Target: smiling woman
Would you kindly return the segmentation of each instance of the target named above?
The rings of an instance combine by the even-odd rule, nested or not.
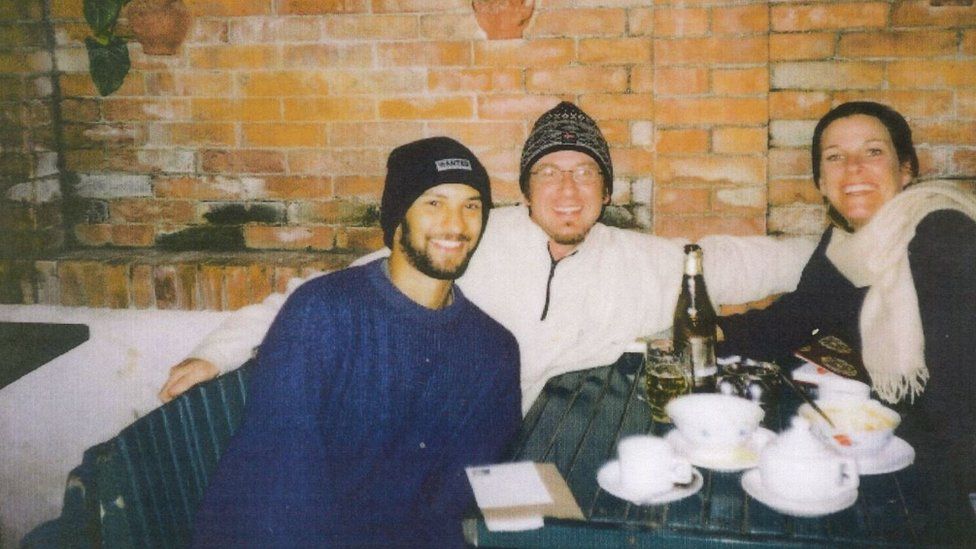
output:
[[[828,202],[832,223],[805,269],[798,287],[766,309],[719,320],[726,339],[720,351],[769,360],[787,356],[816,334],[835,334],[861,352],[875,396],[900,408],[904,418],[896,434],[914,446],[925,492],[920,494],[944,521],[926,526],[935,540],[957,542],[975,535],[967,495],[976,492],[976,368],[976,338],[971,337],[976,318],[976,198],[971,191],[946,183],[913,183],[920,167],[908,124],[900,114],[886,106],[871,102],[844,103],[823,116],[815,129],[811,151],[815,182]]]

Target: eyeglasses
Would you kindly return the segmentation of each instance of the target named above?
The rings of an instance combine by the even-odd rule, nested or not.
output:
[[[545,164],[538,167],[530,173],[536,180],[543,184],[554,184],[561,181],[564,173],[570,173],[572,179],[576,184],[583,185],[593,184],[599,181],[601,174],[600,170],[594,165],[588,164],[584,164],[571,169],[565,170],[549,164]]]

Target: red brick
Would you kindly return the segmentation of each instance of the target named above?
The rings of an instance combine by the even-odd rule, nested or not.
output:
[[[477,152],[478,149],[487,147],[500,148],[521,146],[527,136],[525,126],[519,122],[493,121],[484,121],[444,122],[432,121],[428,126],[430,135],[445,135],[456,139],[470,147]]]
[[[174,93],[188,97],[224,97],[233,86],[233,74],[225,71],[215,72],[179,71],[174,73]]]
[[[228,310],[236,310],[251,303],[247,286],[247,274],[246,267],[240,266],[227,266],[224,272],[224,302]]]
[[[396,146],[416,139],[424,133],[424,122],[416,121],[374,121],[372,122],[349,122],[333,123],[329,125],[328,132],[329,144],[333,147],[352,147],[383,146],[391,149]]]
[[[878,101],[890,105],[908,118],[925,117],[940,117],[953,109],[954,93],[950,90],[892,90],[861,90],[839,91],[834,94],[834,99],[836,103],[859,100],[869,100]]]
[[[617,147],[611,151],[615,175],[621,175],[644,176],[653,172],[654,166],[654,157],[651,152],[643,148],[633,147],[629,148],[623,147]]]
[[[379,199],[382,194],[385,182],[383,177],[379,176],[344,176],[336,178],[335,183],[335,192],[336,196]]]
[[[463,41],[447,42],[416,42],[384,43],[376,44],[376,57],[378,66],[394,67],[417,66],[423,67],[440,66],[470,66],[472,61],[472,51],[470,42]]]
[[[893,26],[917,26],[950,27],[973,26],[976,22],[976,10],[971,6],[945,6],[935,7],[931,5],[931,0],[907,0],[893,4],[892,22]]]
[[[372,99],[355,97],[315,97],[311,98],[283,98],[284,119],[288,121],[315,122],[374,119],[374,105]]]
[[[658,125],[681,124],[765,124],[768,118],[767,111],[767,103],[765,99],[739,98],[683,98],[681,99],[664,99],[658,100],[656,105],[657,121]]]
[[[695,8],[677,8],[659,7],[654,10],[653,17],[653,32],[656,37],[677,37],[704,36],[709,31],[709,13],[707,9]]]
[[[299,70],[347,68],[361,69],[373,65],[373,53],[371,44],[353,43],[326,43],[324,44],[310,44],[282,45],[282,66]]]
[[[766,153],[768,140],[768,133],[765,127],[757,128],[729,127],[713,129],[712,146],[715,153],[737,154]]]
[[[169,265],[155,265],[153,272],[153,283],[156,307],[160,309],[180,309],[179,293],[176,270],[175,266]]]
[[[112,221],[116,223],[143,223],[168,222],[180,224],[190,223],[196,220],[194,202],[183,200],[164,200],[141,198],[124,198],[110,201],[110,213]]]
[[[655,78],[655,68],[649,65],[647,66],[637,66],[631,68],[630,90],[635,93],[650,93],[654,92]]]
[[[161,177],[153,180],[153,188],[157,198],[193,199],[200,200],[229,199],[241,198],[244,193],[239,178],[216,176],[214,177]]]
[[[153,226],[144,224],[123,224],[123,225],[112,225],[112,243],[117,246],[126,247],[149,247],[153,246],[155,239],[155,231]]]
[[[463,0],[371,0],[372,8],[372,13],[397,12],[434,12],[443,10],[454,11],[463,8],[470,7],[469,3]]]
[[[915,61],[900,61],[890,63],[888,69],[889,79],[893,87],[928,89],[971,87],[976,86],[976,59],[955,60],[931,59],[922,64]]]
[[[327,176],[319,177],[276,176],[263,179],[264,195],[268,198],[285,200],[308,199],[325,197],[333,195],[333,186],[331,177]]]
[[[314,15],[337,14],[366,13],[370,10],[368,0],[278,0],[278,14],[283,15]]]
[[[702,214],[709,211],[711,193],[708,188],[666,187],[657,190],[654,197],[654,209],[657,214],[686,214],[695,213]]]
[[[201,170],[205,172],[230,173],[281,173],[285,171],[284,153],[278,151],[260,150],[206,150],[200,151]]]
[[[976,30],[971,30],[963,33],[963,38],[961,46],[961,52],[965,55],[970,55],[968,56],[976,55]]]
[[[233,123],[174,123],[160,127],[169,133],[169,144],[173,145],[198,146],[211,146],[232,145],[236,144],[236,132]]]
[[[107,224],[96,224],[78,223],[73,228],[74,236],[82,246],[93,247],[102,246],[111,242],[111,226]]]
[[[670,95],[696,95],[708,92],[710,87],[709,74],[708,69],[701,67],[663,67],[657,69],[654,81],[654,89],[656,93],[663,96]]]
[[[655,149],[658,153],[665,154],[671,153],[682,154],[704,153],[709,150],[709,131],[701,129],[658,129],[656,135],[656,142]]]
[[[214,265],[202,264],[198,266],[197,281],[197,287],[199,294],[201,308],[207,310],[224,310],[224,286],[223,281],[224,271],[222,267]]]
[[[454,97],[438,98],[418,97],[414,99],[388,99],[379,101],[378,109],[380,118],[384,119],[399,120],[470,118],[474,113],[474,109],[471,99],[467,97]]]
[[[629,31],[629,35],[634,36],[646,36],[651,35],[654,31],[654,19],[655,11],[659,10],[663,8],[652,8],[633,8],[628,11],[628,22],[627,26]]]
[[[738,69],[714,69],[712,77],[713,93],[724,95],[765,94],[769,88],[769,74],[767,66]]]
[[[680,237],[695,240],[711,234],[724,234],[742,236],[760,235],[765,234],[765,216],[737,217],[715,216],[692,216],[682,217],[671,215],[663,215],[654,217],[654,234],[666,237]]]
[[[478,36],[481,30],[472,14],[466,9],[463,13],[427,14],[420,17],[420,40],[468,40]]]
[[[766,181],[766,157],[743,156],[674,157],[659,155],[656,162],[655,180],[662,185],[679,184],[732,184],[740,186],[759,185]]]
[[[885,27],[887,20],[889,7],[887,2],[832,2],[830,3],[796,5],[791,3],[771,6],[771,28],[776,31],[803,31],[833,29],[872,28]]]
[[[654,115],[654,105],[652,96],[643,94],[589,94],[582,97],[578,105],[592,117],[600,121],[605,120],[652,120]]]
[[[278,123],[264,123],[262,124],[242,124],[241,129],[242,133],[243,145],[249,147],[323,147],[326,142],[326,132],[324,124]]]
[[[781,91],[770,91],[769,98],[770,118],[775,120],[788,119],[817,119],[823,114],[827,112],[831,106],[831,96],[825,92],[816,92],[783,90]]]
[[[802,179],[775,180],[770,182],[768,196],[770,205],[785,205],[797,203],[818,204],[822,203],[822,196],[810,179]]]
[[[765,63],[768,58],[768,38],[764,37],[704,38],[689,38],[673,40],[655,40],[655,63],[659,65],[676,65],[692,63],[708,63],[712,64],[721,63]]]
[[[791,177],[802,176],[811,174],[811,167],[810,152],[808,148],[801,149],[770,149],[768,154],[769,160],[769,172],[771,178],[780,177]]]
[[[544,36],[573,36],[577,37],[593,35],[616,36],[624,33],[627,21],[625,9],[597,9],[579,8],[561,10],[547,11],[544,15],[540,13],[536,14],[532,23],[525,32],[525,38],[532,38]]]
[[[274,291],[280,293],[287,291],[288,285],[288,281],[295,277],[299,277],[302,275],[296,267],[277,265],[274,271]]]
[[[325,20],[325,34],[329,39],[354,40],[414,40],[419,38],[419,21],[416,15],[384,15],[374,14],[357,17],[330,17]]]
[[[267,15],[272,13],[272,0],[183,0],[186,6],[192,15],[199,17],[216,16],[236,16],[259,15]]]
[[[246,272],[250,301],[256,303],[262,301],[273,291],[272,284],[272,278],[274,274],[273,268],[262,264],[252,264],[247,267]]]
[[[958,114],[969,118],[976,118],[976,90],[957,90]]]
[[[131,271],[130,285],[131,295],[130,301],[133,306],[138,309],[148,309],[156,307],[154,285],[153,269],[152,265],[138,264],[132,266]]]
[[[302,174],[319,175],[325,173],[335,176],[348,175],[381,174],[385,173],[385,163],[389,152],[389,148],[364,150],[350,150],[337,152],[329,151],[294,151],[287,154],[291,174]]]
[[[755,5],[724,7],[717,7],[711,10],[712,18],[711,30],[715,33],[724,34],[737,34],[766,33],[769,29],[768,7],[766,3],[755,4]]]
[[[331,94],[336,95],[374,95],[381,89],[386,96],[399,95],[405,93],[414,93],[425,88],[427,83],[427,70],[418,67],[408,68],[392,68],[373,70],[347,70],[331,71],[329,75]]]
[[[329,74],[323,71],[284,70],[284,71],[241,72],[239,79],[241,93],[246,96],[259,96],[268,97],[322,95],[329,93]]]
[[[572,39],[560,38],[525,41],[524,40],[499,40],[474,42],[474,64],[478,66],[484,65],[502,67],[549,67],[566,65],[575,59],[575,44]]]
[[[526,80],[526,89],[530,92],[555,93],[621,92],[627,89],[628,80],[627,71],[622,68],[616,68],[581,66],[573,66],[551,69],[531,69],[527,71]]]
[[[913,58],[924,57],[942,56],[956,48],[957,37],[955,31],[877,31],[841,34],[838,50],[839,55],[846,57],[909,57]]]
[[[492,92],[496,91],[509,92],[520,91],[522,84],[522,71],[518,69],[493,68],[440,70],[433,68],[428,71],[428,88],[433,92]]]
[[[246,69],[276,67],[277,63],[277,51],[275,45],[220,45],[218,46],[198,46],[185,48],[189,61],[190,66],[196,69]]]
[[[651,59],[651,42],[645,38],[591,38],[579,40],[579,59],[580,63],[610,65],[648,63]]]
[[[354,250],[367,250],[372,251],[384,247],[383,234],[379,228],[367,227],[348,227],[344,229],[345,234],[346,248]]]
[[[953,169],[952,173],[971,174],[976,173],[976,151],[965,149],[954,150],[952,154],[951,161]]]
[[[319,18],[309,17],[288,17],[266,18],[251,17],[253,18],[233,18],[225,20],[228,26],[225,41],[233,43],[271,43],[318,42],[322,40],[322,25]]]
[[[281,104],[277,98],[270,98],[222,99],[198,98],[191,101],[193,120],[202,121],[272,121],[281,119]]]
[[[304,249],[317,250],[330,250],[334,248],[336,228],[328,226],[280,227],[260,225],[247,225],[244,230],[245,242],[248,248],[257,249],[279,249],[300,250]]]

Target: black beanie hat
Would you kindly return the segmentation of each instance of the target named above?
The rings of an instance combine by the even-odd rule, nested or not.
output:
[[[485,222],[492,204],[490,185],[486,170],[471,150],[455,140],[445,137],[433,137],[419,140],[398,147],[390,153],[387,164],[387,173],[381,203],[380,221],[386,246],[392,249],[393,235],[413,202],[427,190],[438,185],[449,183],[467,184],[481,193],[483,223]]]
[[[561,150],[573,150],[587,154],[597,163],[604,176],[604,185],[608,196],[613,192],[613,170],[608,145],[595,121],[573,103],[564,101],[540,116],[529,135],[523,148],[520,165],[520,188],[524,194],[528,194],[528,185],[531,169],[538,159],[549,153]]]

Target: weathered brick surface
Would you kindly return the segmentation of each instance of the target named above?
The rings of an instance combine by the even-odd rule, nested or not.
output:
[[[382,245],[377,219],[387,154],[396,145],[424,136],[449,135],[471,146],[489,169],[497,203],[520,201],[517,179],[520,148],[535,118],[562,99],[577,102],[598,121],[611,145],[616,172],[614,204],[637,228],[691,238],[712,232],[816,234],[823,226],[823,206],[810,177],[809,141],[814,122],[833,105],[847,100],[882,100],[903,112],[913,124],[924,177],[976,177],[976,10],[962,6],[934,6],[927,0],[818,0],[763,2],[732,0],[538,0],[522,40],[486,40],[466,0],[183,0],[194,17],[186,42],[174,56],[146,56],[138,44],[131,45],[132,69],[120,90],[105,99],[97,95],[89,75],[83,40],[88,34],[80,0],[49,1],[56,47],[46,51],[42,0],[0,3],[0,256],[26,261],[21,267],[0,269],[2,299],[102,306],[227,309],[250,303],[339,250],[362,251]],[[206,241],[208,236],[241,249],[215,262],[213,252],[174,252]],[[35,266],[20,255],[48,256]],[[81,249],[58,253],[63,241]]]

